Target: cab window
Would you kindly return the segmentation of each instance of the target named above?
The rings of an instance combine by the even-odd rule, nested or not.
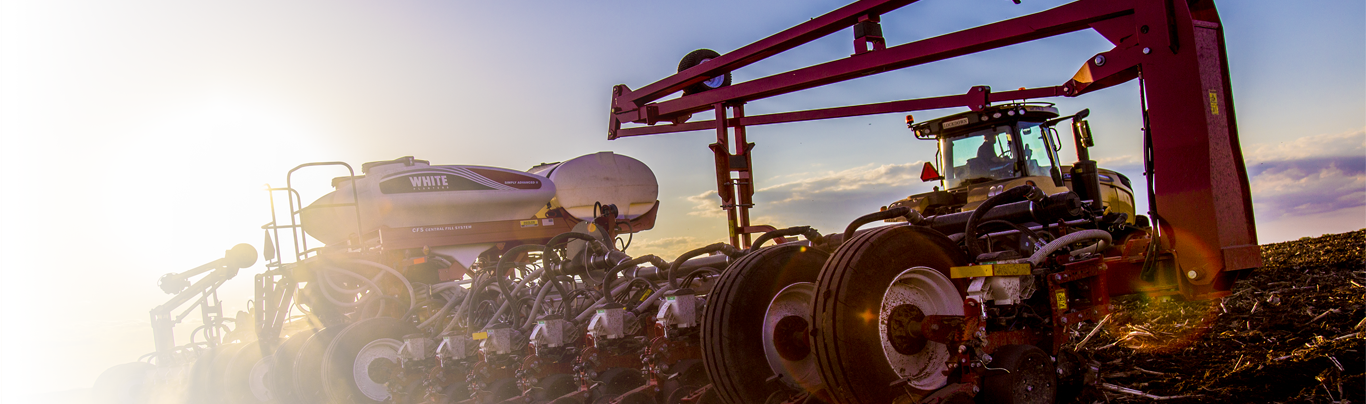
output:
[[[1025,163],[1025,176],[1050,176],[1053,165],[1050,155],[1046,130],[1038,123],[1030,122],[1021,122],[1021,131],[1022,147],[1021,154]]]

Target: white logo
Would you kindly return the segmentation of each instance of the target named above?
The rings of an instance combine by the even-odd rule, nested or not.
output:
[[[448,187],[448,180],[446,176],[442,175],[435,176],[414,176],[408,177],[414,189],[429,188],[444,188]]]

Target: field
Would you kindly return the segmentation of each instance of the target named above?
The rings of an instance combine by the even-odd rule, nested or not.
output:
[[[1366,330],[1366,229],[1348,233],[1263,245],[1264,265],[1236,284],[1231,296],[1210,302],[1184,302],[1138,299],[1118,299],[1114,315],[1083,346],[1082,352],[1100,366],[1100,376],[1093,388],[1088,388],[1072,401],[1081,403],[1108,402],[1267,402],[1366,403],[1364,340]],[[1075,330],[1079,341],[1092,332],[1094,325]]]

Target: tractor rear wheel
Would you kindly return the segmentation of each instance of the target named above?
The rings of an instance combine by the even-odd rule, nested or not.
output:
[[[712,291],[704,311],[702,326],[703,359],[714,390],[726,403],[761,403],[779,388],[765,381],[776,375],[784,375],[783,382],[794,388],[816,392],[820,387],[809,345],[811,285],[829,255],[818,249],[793,244],[769,247],[750,253],[728,267],[722,274]]]
[[[947,376],[943,375],[949,355],[946,345],[916,337],[907,331],[899,319],[930,315],[963,315],[962,294],[967,284],[951,281],[947,275],[950,267],[967,263],[966,257],[954,243],[937,231],[905,225],[892,225],[866,231],[845,242],[824,265],[816,285],[814,350],[826,391],[835,402],[855,404],[888,403],[894,401],[902,390],[888,387],[904,380],[913,388],[931,392],[946,384]]]

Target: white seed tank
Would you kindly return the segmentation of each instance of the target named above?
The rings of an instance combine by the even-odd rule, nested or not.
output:
[[[561,163],[545,164],[533,168],[528,172],[548,177],[557,187],[554,206],[561,207],[580,220],[589,220],[593,218],[595,203],[618,206],[618,219],[634,219],[646,213],[654,206],[658,196],[658,182],[651,169],[642,162],[630,157],[609,152],[601,152],[575,158]]]
[[[633,219],[647,212],[658,199],[658,184],[653,172],[643,163],[633,158],[608,152],[581,156],[561,163],[542,164],[526,172],[494,167],[451,165],[432,166],[427,161],[406,157],[394,160],[367,163],[362,166],[363,175],[353,178],[338,178],[333,181],[334,190],[315,201],[301,212],[303,227],[309,235],[326,244],[343,243],[353,234],[370,232],[382,226],[396,228],[534,218],[541,210],[561,207],[580,220],[591,220],[595,203],[618,206],[619,218]],[[345,206],[353,202],[353,182],[361,220],[358,227],[356,206]]]

